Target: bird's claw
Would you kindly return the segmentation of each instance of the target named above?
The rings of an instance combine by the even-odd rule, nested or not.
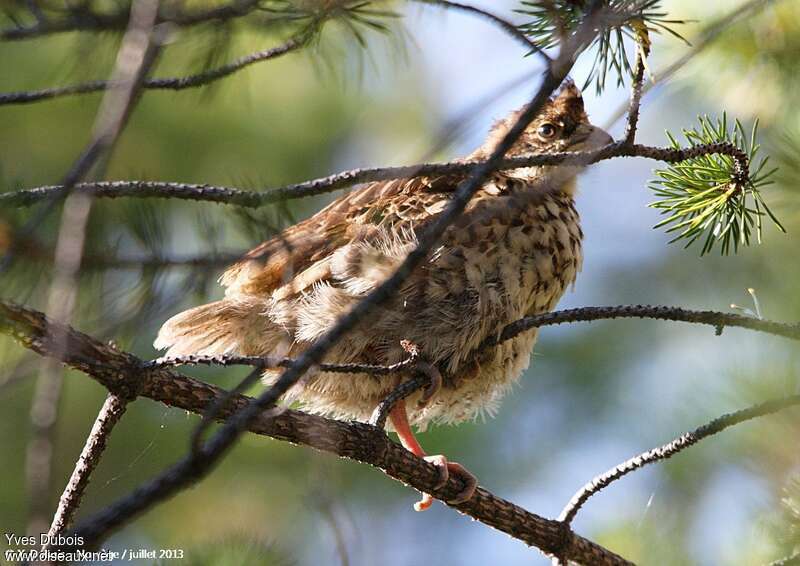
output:
[[[440,471],[440,478],[434,488],[436,490],[443,488],[449,479],[451,473],[460,477],[464,483],[464,487],[460,493],[454,498],[447,501],[447,503],[457,505],[465,502],[472,498],[477,488],[477,478],[459,463],[453,462],[449,462],[444,455],[434,455],[423,458],[428,462],[434,464]],[[421,500],[414,504],[415,511],[419,512],[427,510],[432,504],[434,500],[432,495],[427,493],[423,493]]]
[[[441,373],[435,365],[421,359],[419,359],[420,354],[418,345],[406,339],[400,341],[400,344],[404,351],[410,355],[412,359],[414,369],[428,377],[429,383],[426,387],[418,403],[418,408],[424,408],[441,388],[443,380]]]
[[[431,382],[426,387],[420,399],[417,404],[418,408],[424,408],[442,387],[442,374],[434,364],[420,360],[415,363],[416,369],[427,376]]]

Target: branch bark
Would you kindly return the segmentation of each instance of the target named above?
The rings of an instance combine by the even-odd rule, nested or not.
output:
[[[146,362],[74,330],[50,322],[39,312],[0,300],[0,332],[12,335],[26,347],[44,356],[59,355],[52,337],[64,332],[67,342],[61,360],[69,366],[87,373],[116,396],[130,398],[137,394],[202,415],[211,409],[219,420],[226,421],[252,402],[248,397],[235,395],[165,368],[167,364],[184,363],[264,365],[264,359],[241,357],[190,357],[183,359]],[[362,423],[344,423],[287,409],[263,411],[247,429],[253,432],[301,444],[378,466],[390,476],[416,488],[446,499],[460,490],[460,480],[454,479],[440,491],[432,489],[439,476],[422,469],[428,465],[393,443],[378,429]],[[800,340],[800,325],[790,325],[710,311],[692,311],[672,307],[622,306],[618,307],[593,307],[560,311],[526,319],[508,326],[501,339],[510,339],[519,332],[537,326],[622,317],[635,317],[682,321],[717,326],[738,326]],[[557,529],[553,522],[528,512],[480,489],[480,499],[456,506],[457,510],[551,554],[562,556],[565,547],[571,560],[582,562],[579,557],[609,561],[588,563],[619,563],[582,539],[559,546],[553,534]],[[596,491],[645,464],[670,456],[702,439],[737,423],[800,403],[800,395],[770,402],[720,418],[664,446],[641,455],[594,479],[573,500],[574,511],[565,510],[563,519],[569,522],[582,504]],[[118,525],[132,515],[119,514],[99,517],[81,532],[95,541],[100,536],[98,523]],[[408,363],[394,366],[329,366],[323,370],[384,373],[405,370]],[[292,360],[272,360],[274,364],[289,365]],[[137,492],[132,498],[140,502],[142,493]],[[566,540],[576,536],[567,530]]]
[[[52,538],[61,533],[71,525],[92,474],[98,465],[107,443],[109,437],[113,429],[127,409],[128,400],[111,393],[109,393],[98,414],[66,487],[62,494],[55,514],[48,533],[48,538]]]
[[[68,346],[60,359],[63,363],[88,375],[115,395],[128,398],[136,394],[201,415],[213,404],[217,403],[228,393],[219,388],[164,368],[142,369],[144,362],[136,357],[68,327],[57,328],[41,312],[0,300],[0,332],[11,335],[24,346],[43,356],[54,356],[57,351],[51,337],[58,332],[66,333]],[[288,409],[261,411],[247,426],[250,432],[303,445],[375,466],[394,479],[444,500],[454,497],[463,487],[459,478],[453,476],[442,489],[434,489],[440,478],[438,469],[393,442],[379,428],[363,423],[337,421]],[[551,555],[564,555],[577,563],[607,566],[632,564],[610,551],[564,528],[561,523],[536,515],[479,487],[471,501],[453,507],[458,511]],[[156,486],[150,490],[139,490],[128,496],[125,508],[97,515],[69,532],[84,537],[88,548],[136,515],[127,514],[128,507],[160,491]],[[227,422],[253,405],[252,399],[237,394],[221,406],[217,415],[220,421]]]
[[[713,326],[720,335],[726,327],[739,327],[766,333],[794,340],[800,340],[800,323],[784,323],[722,312],[689,310],[679,307],[644,305],[621,305],[617,306],[583,307],[552,312],[534,316],[526,317],[506,326],[498,339],[487,340],[480,348],[485,348],[514,337],[520,333],[532,328],[574,322],[587,322],[606,319],[627,318],[640,318],[692,323]]]
[[[364,183],[421,176],[456,175],[468,174],[487,166],[488,161],[467,161],[458,160],[444,163],[425,163],[407,166],[352,169],[328,176],[277,188],[256,191],[220,186],[174,182],[130,180],[77,184],[73,190],[87,192],[98,198],[170,198],[212,202],[255,208],[290,199],[309,197]],[[630,144],[623,141],[613,143],[597,150],[584,152],[565,152],[496,159],[492,164],[495,170],[503,170],[540,165],[587,165],[614,158],[625,157],[642,157],[669,163],[674,163],[702,155],[719,154],[732,156],[737,166],[737,180],[747,178],[749,171],[748,157],[731,143],[704,144],[681,149]],[[62,185],[51,185],[0,194],[0,206],[27,207],[48,199],[63,189]]]

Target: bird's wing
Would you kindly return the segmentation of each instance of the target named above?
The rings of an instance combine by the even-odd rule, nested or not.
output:
[[[461,178],[453,176],[401,179],[371,183],[363,188],[341,197],[313,216],[285,230],[279,235],[264,242],[251,250],[244,259],[227,270],[220,279],[228,296],[248,295],[265,296],[278,291],[279,295],[294,294],[330,277],[332,264],[337,251],[349,245],[385,238],[387,231],[410,239],[423,226],[442,211]]]

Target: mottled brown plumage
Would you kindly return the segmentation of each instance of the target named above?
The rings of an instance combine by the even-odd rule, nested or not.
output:
[[[550,311],[580,271],[582,234],[573,201],[577,167],[528,167],[494,173],[473,198],[461,218],[446,231],[440,243],[391,300],[381,306],[328,353],[326,362],[392,364],[407,357],[400,341],[415,343],[422,358],[440,370],[444,385],[423,408],[410,397],[408,422],[423,427],[430,422],[454,423],[495,412],[501,398],[528,365],[537,334],[533,329],[476,356],[476,349],[488,336],[497,336],[505,325],[524,316]],[[340,316],[387,278],[416,244],[417,236],[446,206],[463,176],[439,176],[376,182],[340,198],[318,213],[250,251],[249,258],[229,269],[220,280],[227,287],[225,299],[180,313],[165,323],[155,344],[170,356],[193,354],[297,355],[326,332]],[[612,140],[608,135],[589,124],[578,89],[569,82],[548,104],[507,154],[512,155],[596,148]],[[309,375],[289,393],[308,410],[340,418],[367,419],[374,408],[405,376],[372,377],[364,375],[319,373]],[[516,118],[518,111],[495,125],[486,142],[468,158],[486,158]],[[407,446],[416,451],[401,428],[405,412],[391,419]]]

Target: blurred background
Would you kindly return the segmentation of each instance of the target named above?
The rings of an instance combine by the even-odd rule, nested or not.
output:
[[[524,103],[536,89],[541,63],[487,21],[432,6],[395,2],[389,32],[364,32],[365,49],[349,30],[331,24],[312,47],[247,69],[209,87],[181,92],[148,92],[137,107],[108,165],[106,178],[169,180],[262,189],[362,166],[397,165],[466,155],[479,144],[492,122]],[[424,447],[465,464],[490,491],[544,516],[555,517],[576,490],[598,473],[718,416],[775,397],[800,392],[800,353],[796,344],[780,338],[729,328],[719,337],[708,327],[653,321],[606,321],[544,328],[530,368],[492,421],[431,429],[420,437]],[[657,163],[621,158],[596,165],[581,176],[578,203],[585,233],[585,268],[559,307],[647,303],[729,311],[732,303],[754,309],[748,287],[755,290],[764,318],[800,321],[800,192],[800,100],[800,2],[764,1],[644,97],[639,142],[665,146],[665,131],[693,127],[698,115],[727,113],[749,125],[760,118],[760,141],[780,171],[763,195],[789,231],[784,235],[767,223],[763,242],[726,258],[668,244],[669,235],[651,228],[660,219],[647,184]],[[190,564],[508,564],[549,564],[539,552],[437,504],[423,515],[412,512],[417,493],[365,466],[250,434],[198,485],[154,509],[107,541],[107,548],[183,548]],[[626,477],[591,500],[576,518],[576,531],[641,564],[760,564],[791,553],[790,522],[783,500],[792,477],[800,472],[800,415],[796,409],[738,426],[672,458]],[[94,203],[73,326],[147,359],[158,355],[150,345],[160,324],[175,312],[220,296],[219,265],[174,265],[171,260],[240,251],[318,209],[334,194],[255,210],[186,201],[118,199]],[[0,191],[58,183],[89,139],[100,95],[96,94],[0,108]],[[197,417],[141,398],[129,407],[88,490],[79,517],[99,510],[182,456]],[[29,519],[24,466],[31,429],[29,413],[40,360],[5,336],[0,340],[0,531],[23,533]],[[104,34],[65,35],[0,44],[0,91],[24,90],[107,76],[120,38]],[[287,30],[233,25],[179,33],[153,75],[181,74],[279,43]],[[53,510],[106,391],[81,373],[66,371],[55,432],[52,489],[46,497]],[[59,214],[51,214],[10,270],[0,276],[0,296],[45,309]],[[671,17],[693,21],[677,28],[691,43],[714,20],[751,1],[662,2]],[[629,93],[610,82],[600,97],[592,86],[584,92],[591,120],[619,137],[625,125],[612,121]],[[694,49],[670,36],[657,36],[649,63],[653,74]],[[230,388],[246,370],[186,368],[187,374]],[[11,233],[36,211],[0,209],[0,248],[7,245]],[[517,1],[472,2],[522,23]],[[572,75],[582,84],[594,57],[586,53]]]

